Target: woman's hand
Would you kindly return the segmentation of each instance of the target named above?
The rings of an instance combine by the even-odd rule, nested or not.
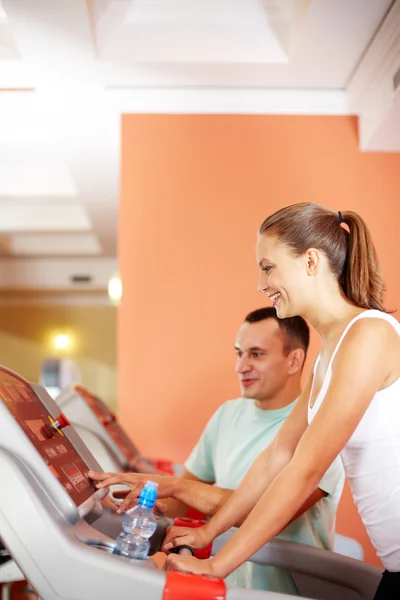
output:
[[[172,496],[175,489],[177,478],[163,475],[128,473],[108,473],[89,471],[88,475],[95,483],[96,488],[102,488],[114,485],[125,485],[131,490],[123,491],[124,490],[113,493],[114,498],[125,498],[117,510],[118,514],[124,512],[136,505],[141,492],[147,481],[152,481],[158,484],[157,494],[159,498],[167,498]],[[162,509],[162,503],[157,503],[157,508]]]
[[[195,528],[176,526],[171,526],[167,528],[167,532],[162,547],[162,551],[168,552],[172,548],[184,545],[197,549],[203,548],[209,544],[211,540],[208,537],[204,526]]]
[[[179,570],[188,571],[192,573],[198,574],[202,574],[217,575],[213,570],[212,559],[203,560],[199,560],[192,556],[182,556],[175,554],[168,555],[163,568],[164,571],[175,570]]]

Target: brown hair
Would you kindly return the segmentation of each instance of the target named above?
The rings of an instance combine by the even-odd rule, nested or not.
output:
[[[254,323],[271,318],[275,320],[278,324],[284,337],[284,346],[283,351],[286,356],[293,350],[300,348],[304,350],[304,362],[306,357],[309,345],[310,335],[309,327],[306,322],[302,317],[298,316],[280,319],[277,315],[275,307],[262,307],[251,312],[245,317],[244,321],[250,323]]]
[[[297,255],[303,254],[310,248],[321,250],[327,257],[331,270],[336,277],[345,295],[351,303],[359,307],[367,309],[376,309],[387,313],[382,303],[382,299],[384,288],[378,259],[371,235],[363,219],[355,211],[342,211],[340,221],[338,213],[319,205],[311,203],[299,203],[282,208],[265,219],[259,229],[259,234],[270,233],[275,235]],[[340,223],[345,223],[349,230],[348,232]]]

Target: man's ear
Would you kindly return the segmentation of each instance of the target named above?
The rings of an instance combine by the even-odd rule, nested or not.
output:
[[[304,363],[305,357],[305,353],[303,349],[299,348],[291,351],[288,356],[289,360],[289,369],[288,374],[291,375],[295,374],[300,371],[301,371]]]

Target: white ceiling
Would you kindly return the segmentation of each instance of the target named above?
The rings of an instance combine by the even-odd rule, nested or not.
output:
[[[104,287],[115,269],[118,194],[120,115],[124,112],[192,112],[346,114],[360,114],[361,149],[400,150],[400,95],[393,88],[393,74],[400,65],[400,0],[203,0],[0,0],[0,288],[70,289],[72,273],[92,273],[93,283],[77,285]],[[386,86],[383,100],[381,85]]]

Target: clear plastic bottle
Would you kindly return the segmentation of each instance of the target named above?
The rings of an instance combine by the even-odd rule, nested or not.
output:
[[[158,484],[147,480],[145,487],[142,490],[136,507],[126,512],[122,521],[122,532],[117,538],[113,553],[132,558],[142,560],[146,559],[149,551],[150,545],[149,539],[155,531],[157,526],[157,522],[153,512],[153,508],[157,497],[157,490]]]

